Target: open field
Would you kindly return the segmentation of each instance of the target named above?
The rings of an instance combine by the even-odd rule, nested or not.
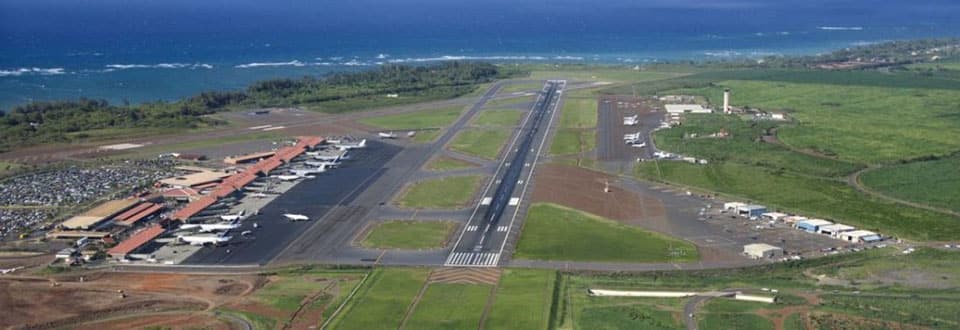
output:
[[[460,131],[453,139],[448,146],[450,150],[491,160],[496,159],[504,145],[510,136],[511,130],[503,129],[489,129],[469,128]]]
[[[398,199],[397,204],[402,207],[409,208],[436,208],[445,209],[460,208],[466,206],[472,198],[480,183],[481,176],[474,175],[472,176],[464,176],[446,177],[421,181],[408,186]]]
[[[864,261],[847,263],[842,267],[815,269],[815,273],[825,276],[836,282],[846,282],[850,285],[856,285],[863,288],[874,288],[896,286],[904,288],[929,289],[937,289],[956,288],[960,287],[960,253],[954,252],[930,249],[920,249],[909,255],[896,255],[883,258],[876,258]]]
[[[854,163],[814,156],[794,151],[777,144],[759,142],[768,130],[780,125],[772,121],[762,122],[744,121],[740,117],[715,114],[705,114],[703,115],[686,115],[682,126],[658,131],[654,134],[656,146],[661,149],[685,155],[708,159],[713,162],[720,161],[731,161],[749,165],[761,166],[772,170],[789,171],[824,177],[840,177],[863,167]],[[710,137],[710,135],[724,131],[730,135],[726,137]]]
[[[381,116],[371,117],[360,119],[359,122],[366,125],[391,130],[435,129],[441,129],[447,127],[457,119],[464,110],[462,106],[453,106],[444,108],[424,110],[412,112]]]
[[[524,259],[574,261],[638,262],[689,262],[698,260],[697,250],[691,243],[671,238],[636,227],[625,225],[572,209],[552,204],[534,204],[530,209],[517,247],[516,258]]]
[[[582,81],[632,82],[649,81],[669,78],[679,76],[685,74],[680,72],[658,71],[638,71],[632,70],[629,66],[615,67],[586,66],[582,65],[562,65],[558,67],[544,66],[534,66],[530,76],[531,79],[557,79],[561,78]]]
[[[474,329],[478,328],[484,307],[490,294],[491,285],[476,284],[431,283],[406,323],[404,328],[413,329]]]
[[[24,167],[23,166],[23,165],[16,163],[8,162],[4,162],[0,161],[0,178],[1,178],[17,171]]]
[[[836,155],[841,159],[863,163],[885,163],[931,155],[945,155],[960,149],[960,141],[952,138],[960,134],[960,118],[953,107],[960,99],[952,84],[937,85],[920,78],[900,75],[901,82],[892,81],[883,87],[862,85],[855,82],[840,87],[835,83],[730,80],[718,82],[712,87],[674,91],[680,93],[705,95],[714,103],[719,102],[723,88],[732,89],[731,105],[778,111],[786,111],[803,124],[785,127],[778,131],[779,138],[788,145],[829,155]]]
[[[882,201],[860,194],[843,182],[770,171],[762,168],[729,162],[721,164],[695,165],[672,161],[643,162],[637,169],[637,174],[642,177],[697,187],[730,195],[742,200],[757,201],[770,207],[813,217],[822,217],[884,234],[919,240],[945,240],[954,239],[960,235],[960,221],[954,217],[920,209],[912,208]]]
[[[491,311],[486,320],[486,326],[491,329],[545,329],[549,328],[551,310],[556,279],[557,275],[555,271],[545,270],[506,269],[501,276],[501,281],[495,294],[494,301]]]
[[[425,167],[427,170],[434,171],[445,171],[469,168],[476,167],[476,165],[472,163],[457,159],[443,156],[439,156],[432,159]]]
[[[428,269],[404,268],[388,268],[375,270],[365,284],[342,312],[341,316],[332,325],[339,329],[394,329],[398,328],[408,307],[414,300],[429,273]]]
[[[754,329],[758,330],[769,329],[774,329],[773,324],[770,320],[758,315],[738,313],[706,313],[700,315],[699,328],[707,330],[739,330]]]
[[[455,226],[454,223],[447,221],[420,221],[399,220],[384,222],[377,224],[362,241],[361,245],[367,248],[390,249],[431,249],[443,247]]]
[[[521,116],[525,113],[515,110],[484,110],[477,114],[472,121],[472,126],[485,127],[516,127],[520,122]]]
[[[580,154],[594,149],[596,145],[596,129],[561,129],[556,130],[554,139],[550,147],[549,153],[552,155],[557,155]]]
[[[917,162],[880,168],[863,173],[860,178],[861,182],[871,189],[888,196],[952,210],[960,212],[960,169],[960,154],[936,160]]]
[[[426,143],[434,141],[438,137],[442,131],[441,129],[424,129],[423,130],[419,130],[416,134],[412,139],[414,142],[421,143]]]
[[[564,100],[558,127],[550,148],[550,155],[577,154],[593,150],[596,146],[597,106],[597,99],[592,90],[580,90],[569,93]]]
[[[506,85],[499,90],[500,95],[513,93],[517,92],[528,91],[540,91],[544,84],[543,82],[526,82],[524,83],[518,83]]]
[[[521,107],[522,104],[527,103],[532,103],[533,101],[532,96],[519,96],[517,97],[511,97],[491,100],[484,104],[484,109],[511,108],[527,108],[527,106],[525,105]]]

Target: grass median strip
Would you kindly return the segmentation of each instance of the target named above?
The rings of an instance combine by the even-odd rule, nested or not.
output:
[[[445,177],[437,179],[430,179],[414,183],[408,187],[400,197],[397,203],[400,207],[413,208],[453,209],[464,207],[468,204],[477,188],[480,183],[481,176],[475,175],[470,176],[461,176]]]
[[[427,289],[423,297],[412,314],[406,325],[406,329],[473,329],[477,328],[491,289],[491,285],[438,283],[431,283]]]
[[[459,133],[449,145],[449,148],[454,151],[491,160],[496,159],[499,154],[501,149],[510,136],[511,130],[503,129],[488,129],[472,128],[463,130]]]
[[[449,221],[424,221],[402,220],[395,220],[380,223],[375,226],[361,243],[362,247],[369,248],[392,249],[433,249],[443,247],[454,227],[453,223]]]
[[[396,329],[400,324],[406,310],[415,298],[427,277],[429,270],[417,268],[388,268],[380,270],[376,270],[373,276],[354,298],[351,306],[344,316],[337,324],[336,329]]]

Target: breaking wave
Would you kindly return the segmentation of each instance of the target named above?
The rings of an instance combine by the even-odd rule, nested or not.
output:
[[[213,69],[212,65],[204,63],[195,63],[191,64],[185,63],[161,63],[157,64],[109,64],[105,66],[108,70],[107,72],[115,70],[138,69],[180,69],[184,68],[195,69]]]
[[[831,31],[860,31],[864,30],[864,28],[859,26],[852,26],[848,27],[842,26],[820,26],[816,28],[820,30]]]
[[[14,76],[31,75],[60,75],[68,73],[62,68],[50,68],[26,67],[24,68],[20,68],[9,70],[0,70],[0,77]]]
[[[307,64],[298,60],[293,60],[286,62],[256,62],[244,64],[236,65],[235,68],[245,68],[268,67],[278,67],[287,66],[302,67],[307,65]]]

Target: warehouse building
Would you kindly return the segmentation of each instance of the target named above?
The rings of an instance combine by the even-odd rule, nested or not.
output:
[[[758,217],[767,212],[767,207],[760,205],[744,205],[737,207],[737,214],[748,217]]]
[[[879,234],[874,232],[865,230],[855,230],[842,233],[839,235],[840,239],[851,242],[860,243],[866,243],[877,242],[883,239]]]
[[[816,233],[821,229],[819,228],[834,224],[832,222],[820,219],[812,219],[803,221],[796,223],[796,228],[809,232]]]
[[[664,106],[666,111],[670,114],[679,114],[688,113],[705,114],[712,113],[712,109],[706,108],[698,104],[666,104]]]
[[[746,206],[748,204],[737,202],[728,202],[723,204],[723,208],[726,210],[735,210],[742,206]]]
[[[743,250],[743,254],[750,258],[757,259],[766,259],[775,258],[783,256],[783,252],[782,248],[762,243],[757,243],[753,244],[744,245]]]
[[[835,237],[839,237],[839,235],[845,232],[853,231],[856,229],[852,226],[841,224],[834,224],[820,227],[818,233],[822,234]]]
[[[139,203],[138,199],[122,199],[120,200],[114,200],[103,203],[94,208],[73,217],[63,222],[60,226],[65,229],[76,230],[88,230],[100,224],[116,215],[126,211]]]
[[[768,213],[763,213],[761,216],[765,219],[774,221],[778,221],[782,220],[788,216],[787,214],[776,212],[766,212]]]

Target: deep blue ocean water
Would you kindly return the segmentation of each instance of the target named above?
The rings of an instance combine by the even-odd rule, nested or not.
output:
[[[789,1],[760,0],[546,1],[360,0],[356,1],[140,0],[0,0],[0,110],[34,100],[65,99],[86,97],[135,102],[182,97],[204,90],[241,88],[258,79],[323,74],[333,71],[371,68],[382,63],[427,63],[442,59],[478,59],[506,62],[640,63],[665,60],[752,57],[779,54],[813,54],[839,48],[897,39],[958,36],[960,29],[960,1],[928,0],[902,1],[829,0]]]

